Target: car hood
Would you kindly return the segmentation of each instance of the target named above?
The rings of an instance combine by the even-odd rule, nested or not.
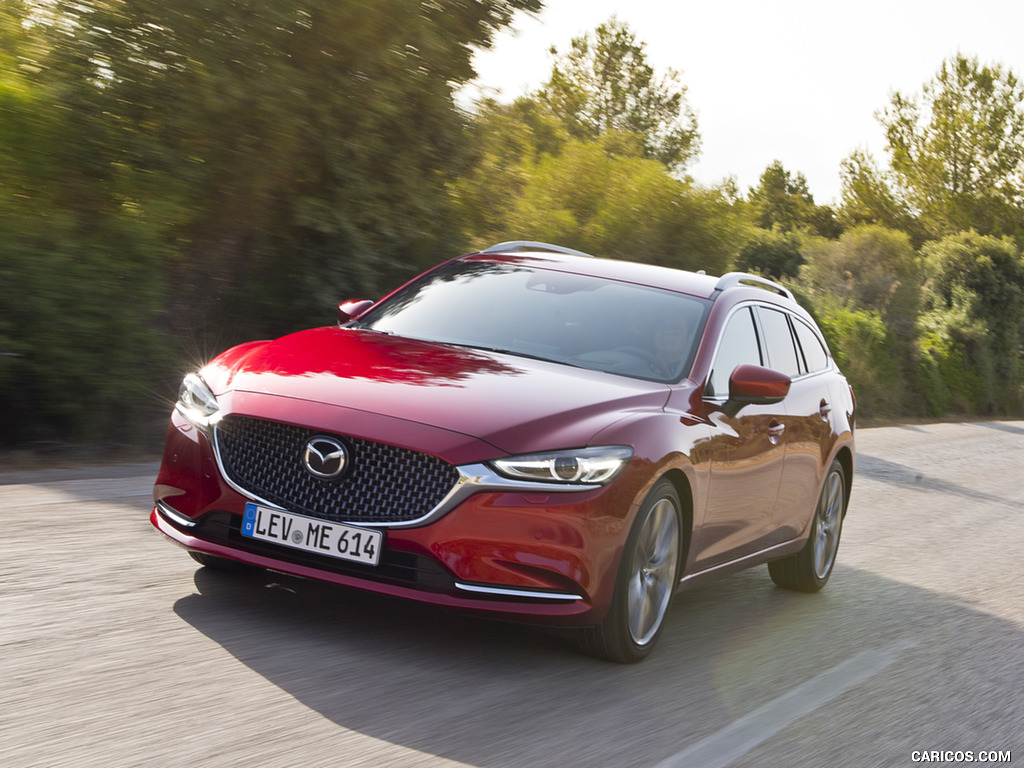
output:
[[[316,422],[317,405],[340,407],[350,411],[381,415],[393,428],[397,420],[474,438],[509,454],[587,445],[594,435],[631,411],[663,408],[669,393],[667,385],[526,358],[337,327],[312,329],[271,341],[247,344],[224,353],[202,372],[217,396],[258,395],[301,402],[271,409],[277,414],[288,413],[290,420],[327,430],[331,426]],[[431,442],[430,431],[412,429],[402,441],[380,435],[361,435],[388,442]],[[261,415],[259,402],[243,396],[251,415]],[[408,445],[408,447],[441,454],[436,445]]]

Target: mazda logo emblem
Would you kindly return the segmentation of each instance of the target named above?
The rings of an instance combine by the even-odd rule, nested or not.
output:
[[[349,459],[348,450],[343,443],[333,437],[317,436],[307,441],[303,450],[302,461],[307,471],[314,476],[321,479],[334,479],[339,477],[347,467]]]

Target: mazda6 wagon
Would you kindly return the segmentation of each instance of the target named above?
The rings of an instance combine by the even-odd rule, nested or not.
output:
[[[515,241],[443,262],[379,300],[341,303],[337,324],[234,347],[184,378],[169,427],[150,522],[208,568],[261,568],[497,617],[569,626],[587,651],[620,662],[638,661],[649,653],[661,633],[674,592],[714,577],[765,563],[772,580],[783,587],[812,592],[824,586],[833,570],[854,471],[854,396],[813,320],[786,288],[757,276],[731,272],[721,277],[591,256],[541,243]]]

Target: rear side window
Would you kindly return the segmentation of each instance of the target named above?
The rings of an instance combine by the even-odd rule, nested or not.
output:
[[[793,325],[809,372],[814,372],[822,370],[828,367],[828,354],[816,333],[806,324],[798,319],[794,318]]]
[[[791,377],[798,376],[801,372],[800,365],[790,326],[785,313],[759,306],[758,312],[765,338],[765,344],[768,354],[768,366]]]
[[[705,393],[709,397],[727,397],[729,392],[729,378],[736,367],[742,364],[763,365],[752,315],[749,308],[744,307],[731,316],[722,335]]]

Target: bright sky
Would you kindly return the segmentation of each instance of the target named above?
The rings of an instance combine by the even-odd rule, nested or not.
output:
[[[776,158],[792,173],[802,172],[818,204],[838,201],[840,161],[856,148],[866,148],[885,164],[883,134],[874,114],[886,106],[893,90],[916,94],[935,75],[943,60],[959,52],[988,64],[999,63],[1024,79],[1024,0],[860,0],[856,3],[813,0],[549,0],[539,16],[517,15],[512,30],[499,36],[493,49],[477,54],[478,86],[498,90],[499,99],[507,102],[540,86],[551,71],[550,45],[567,52],[572,38],[591,31],[614,15],[628,24],[645,45],[649,61],[661,75],[670,67],[680,72],[691,108],[697,113],[703,148],[699,161],[689,169],[698,182],[709,185],[734,175],[744,194]]]

